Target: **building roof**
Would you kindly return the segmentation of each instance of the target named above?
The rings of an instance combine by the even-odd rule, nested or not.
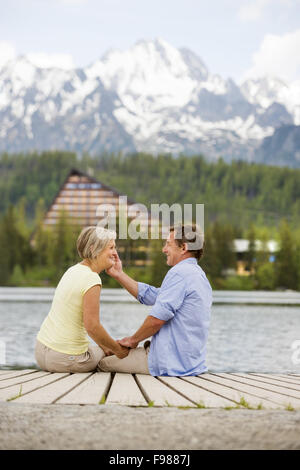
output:
[[[99,206],[105,204],[112,206],[118,215],[119,211],[119,197],[126,196],[128,206],[135,204],[137,203],[129,198],[123,193],[112,187],[79,170],[71,169],[55,196],[44,218],[44,225],[48,226],[55,225],[63,209],[73,221],[76,224],[80,226],[93,225],[97,224],[101,218],[97,214],[97,210]]]

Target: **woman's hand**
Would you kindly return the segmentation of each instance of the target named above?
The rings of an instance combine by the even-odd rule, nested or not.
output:
[[[108,269],[106,271],[107,274],[114,278],[117,278],[122,272],[122,263],[117,253],[114,256],[115,262],[113,266],[112,266]]]
[[[130,349],[119,344],[119,348],[117,352],[115,352],[115,354],[119,359],[123,359],[123,358],[127,357],[127,356],[129,353]]]
[[[103,350],[105,354],[105,356],[110,356],[115,354],[113,351],[109,349],[102,346],[101,347]]]

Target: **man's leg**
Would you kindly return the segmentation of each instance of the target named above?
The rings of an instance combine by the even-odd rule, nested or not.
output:
[[[148,367],[148,361],[149,345],[147,348],[141,347],[136,348],[130,350],[128,356],[123,359],[118,358],[114,355],[105,357],[99,361],[97,369],[104,372],[112,372],[131,373],[146,374],[150,375]]]

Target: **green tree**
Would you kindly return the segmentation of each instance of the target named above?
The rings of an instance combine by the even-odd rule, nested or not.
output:
[[[256,235],[255,228],[253,224],[252,224],[247,232],[246,237],[249,243],[248,247],[248,251],[245,254],[245,260],[247,264],[247,270],[251,273],[253,269],[256,259]]]
[[[274,264],[269,262],[257,266],[254,277],[257,283],[257,288],[264,290],[272,290],[275,288],[276,284],[276,277],[275,273]]]
[[[43,220],[45,213],[45,203],[43,198],[40,198],[37,203],[35,210],[35,218],[34,223],[35,229],[31,236],[31,243],[34,248],[35,252],[36,261],[36,265],[40,268],[47,266],[52,267],[53,265],[53,250],[55,243],[55,237],[53,229],[47,228],[43,225]]]
[[[298,288],[298,279],[299,273],[297,263],[297,255],[296,244],[294,239],[290,228],[286,220],[283,220],[280,226],[279,234],[280,242],[280,249],[277,255],[275,263],[276,281],[276,285],[283,288],[296,289]]]
[[[150,259],[152,263],[150,271],[151,275],[151,281],[154,286],[160,287],[163,280],[165,276],[169,269],[169,267],[166,263],[166,256],[162,253],[163,241],[161,240],[151,240],[151,250]]]
[[[10,285],[15,286],[21,286],[25,284],[25,280],[23,271],[19,264],[15,265],[11,276],[10,275],[9,283]]]
[[[0,285],[6,285],[9,283],[9,279],[13,271],[15,265],[19,265],[24,270],[33,260],[33,253],[27,239],[25,237],[20,231],[18,227],[18,223],[15,210],[11,205],[2,219],[0,226],[0,257],[1,261],[0,266]]]
[[[60,278],[66,269],[77,260],[78,260],[78,256],[76,246],[76,240],[78,236],[78,231],[73,229],[72,225],[70,224],[70,220],[66,211],[62,210],[59,215],[58,221],[54,228],[54,239],[52,253],[52,265],[56,267],[56,281]]]
[[[233,228],[229,224],[223,225],[217,221],[205,230],[205,239],[204,256],[200,263],[207,275],[212,279],[225,278],[227,270],[235,267],[236,260],[233,246],[234,234]]]

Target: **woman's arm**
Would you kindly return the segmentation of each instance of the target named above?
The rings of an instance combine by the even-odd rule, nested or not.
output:
[[[99,320],[100,292],[101,288],[100,285],[95,285],[88,290],[84,295],[83,300],[83,320],[86,330],[89,335],[99,346],[104,348],[104,350],[109,350],[113,352],[117,357],[121,359],[127,356],[129,352],[127,348],[120,345],[109,335],[105,329],[101,324]]]

